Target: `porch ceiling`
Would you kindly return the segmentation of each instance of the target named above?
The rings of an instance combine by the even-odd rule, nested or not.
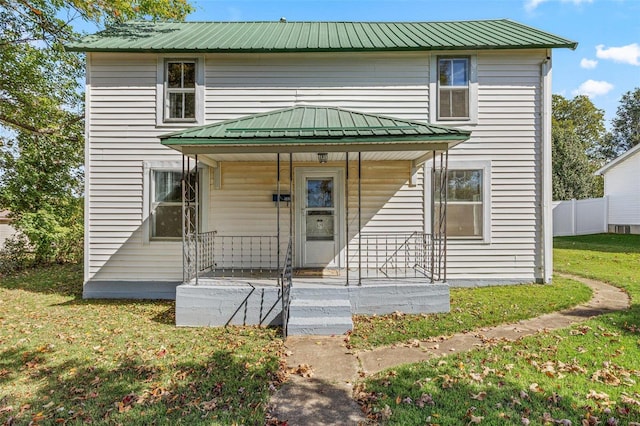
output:
[[[306,106],[288,108],[203,126],[161,136],[161,143],[185,154],[206,154],[214,159],[218,156],[236,156],[244,154],[339,152],[355,152],[376,153],[395,152],[404,154],[393,159],[415,159],[430,151],[443,151],[469,139],[471,133],[467,131],[385,116],[370,114],[333,107]]]

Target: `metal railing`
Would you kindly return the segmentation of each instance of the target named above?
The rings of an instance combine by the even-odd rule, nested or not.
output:
[[[292,248],[292,240],[290,237],[287,248],[280,278],[282,301],[282,325],[284,337],[287,337],[287,329],[289,313],[289,308],[291,297],[291,292],[293,272],[292,261],[293,263]]]
[[[355,277],[360,282],[364,279],[383,279],[426,278],[433,282],[443,280],[445,255],[443,248],[443,238],[433,238],[429,233],[417,232],[398,232],[362,233],[351,239],[347,251],[347,268],[357,274],[350,276],[349,280],[352,284]],[[219,277],[254,277],[283,279],[283,272],[288,266],[288,273],[292,276],[292,238],[288,239],[286,250],[280,253],[284,263],[278,261],[278,236],[242,236],[219,235],[213,231],[199,234],[188,234],[185,239],[191,260],[187,266],[190,279],[206,276]]]
[[[441,276],[441,265],[442,257],[438,253],[430,234],[416,231],[409,233],[361,233],[350,241],[348,252],[348,267],[352,270],[359,270],[359,279],[374,278],[383,278],[388,279],[418,277],[427,277],[434,281],[439,280]]]
[[[274,277],[278,274],[279,266],[277,250],[278,240],[277,236],[251,235],[218,235],[216,231],[212,231],[198,234],[198,253],[197,266],[198,272],[210,272],[215,276],[240,277],[256,275],[265,276],[273,275]]]

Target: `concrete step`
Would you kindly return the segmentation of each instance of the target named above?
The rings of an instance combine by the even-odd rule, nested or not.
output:
[[[341,335],[354,328],[350,315],[348,318],[344,317],[326,317],[294,318],[290,317],[288,325],[288,335]]]
[[[304,286],[294,285],[291,290],[291,294],[292,300],[297,299],[314,300],[349,300],[349,290],[347,287],[327,286],[317,285],[319,286]]]
[[[327,317],[338,317],[351,318],[351,305],[349,300],[337,299],[320,300],[318,299],[293,299],[290,304],[289,311],[289,316],[293,318]]]

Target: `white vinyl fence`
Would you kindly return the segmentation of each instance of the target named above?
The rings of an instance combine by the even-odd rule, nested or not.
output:
[[[606,233],[608,229],[608,202],[607,197],[599,198],[578,200],[558,201],[553,202],[553,236],[559,236],[584,235],[589,234]]]

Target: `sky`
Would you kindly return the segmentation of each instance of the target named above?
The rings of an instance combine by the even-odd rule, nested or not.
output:
[[[284,17],[290,21],[439,21],[507,18],[578,42],[577,50],[553,49],[553,92],[569,99],[580,93],[589,96],[594,104],[605,111],[606,125],[614,117],[622,95],[640,86],[640,0],[191,0],[197,11],[188,16],[187,21],[274,21]]]

